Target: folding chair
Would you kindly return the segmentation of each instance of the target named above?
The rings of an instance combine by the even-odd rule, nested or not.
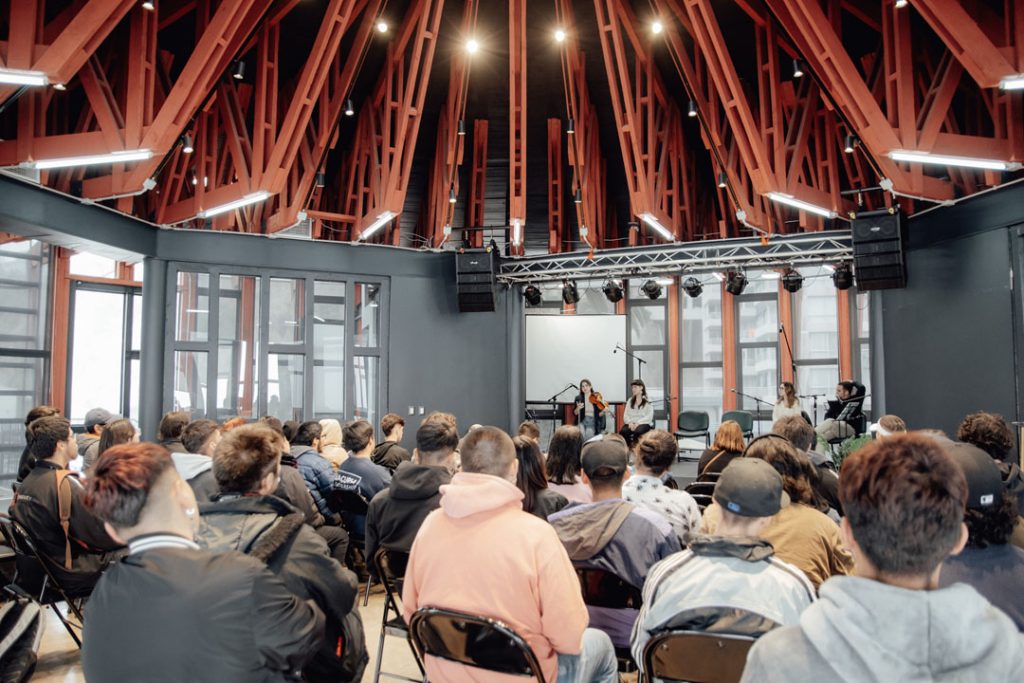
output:
[[[709,482],[713,483],[717,482],[721,474],[721,471],[704,471],[701,475],[697,477],[696,482]]]
[[[652,637],[643,651],[644,671],[644,680],[648,683],[656,679],[667,682],[684,681],[691,683],[737,683],[742,675],[748,652],[757,639],[750,636],[708,633],[695,631],[668,631]]]
[[[538,659],[526,641],[510,627],[495,619],[432,607],[418,609],[410,621],[410,637],[421,659],[429,655],[468,666],[505,674],[533,678],[542,683],[546,683]]]
[[[408,643],[422,674],[426,674],[423,665],[409,638],[409,629],[402,616],[401,601],[401,586],[410,553],[380,548],[375,554],[373,561],[374,569],[385,590],[385,600],[374,675],[374,683],[380,680],[381,676],[419,683],[423,678],[413,678],[381,671],[383,654],[386,636],[400,637]]]
[[[704,436],[706,443],[706,447],[710,447],[711,442],[709,429],[710,421],[710,417],[708,413],[704,411],[684,411],[678,414],[677,421],[677,430],[673,433],[677,439],[684,438]],[[681,454],[682,448],[677,452],[677,460],[682,460]]]
[[[85,596],[73,598],[68,595],[57,577],[58,566],[48,557],[39,551],[36,544],[25,527],[5,513],[0,513],[0,531],[9,547],[15,551],[17,567],[14,584],[34,597],[41,605],[50,607],[80,649],[82,644],[79,632],[83,622],[81,604]],[[77,620],[78,624],[72,624],[56,605],[63,601]],[[38,585],[38,595],[34,594]]]
[[[721,419],[722,423],[731,420],[737,422],[740,427],[744,437],[749,439],[753,437],[754,416],[750,411],[737,410],[735,411],[728,411],[723,414]]]
[[[713,503],[712,495],[706,494],[691,494],[691,496],[696,502],[701,513],[709,506]]]
[[[612,609],[629,609],[640,610],[642,603],[642,594],[641,590],[612,573],[598,568],[583,568],[577,567],[575,571],[581,586],[584,603],[589,607],[598,607]],[[636,666],[629,648],[615,646],[616,656],[620,673],[631,673],[636,671]]]
[[[709,497],[713,496],[716,484],[716,482],[710,481],[699,481],[699,480],[689,484],[684,490],[691,495],[704,495]]]
[[[366,565],[367,573],[367,580],[365,588],[363,606],[368,604],[369,592],[373,583],[372,559],[365,556],[365,534],[356,533],[358,524],[352,521],[361,519],[362,526],[365,530],[365,520],[368,509],[368,501],[356,490],[339,490],[334,493],[336,504],[341,513],[350,537],[350,549],[358,549]]]

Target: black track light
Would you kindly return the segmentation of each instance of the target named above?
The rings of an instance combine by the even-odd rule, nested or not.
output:
[[[237,80],[243,80],[245,75],[245,61],[239,60],[235,63],[232,75],[232,77]]]
[[[689,276],[682,281],[682,288],[686,294],[692,298],[698,298],[702,293],[703,289],[703,285],[699,279],[693,276]]]
[[[622,300],[624,295],[623,290],[620,284],[613,280],[608,280],[603,286],[602,290],[609,302],[616,303]]]
[[[837,264],[831,277],[837,290],[847,290],[853,285],[854,281],[853,273],[848,263],[843,263]]]
[[[726,281],[726,291],[735,296],[741,295],[747,286],[748,280],[746,276],[741,272],[732,271],[728,273]]]
[[[450,190],[449,196],[448,200],[450,204],[454,204],[457,203],[457,196],[454,188],[453,186]]]
[[[566,132],[567,135],[574,135],[575,131],[574,126],[574,118],[569,118],[568,120]]]
[[[859,145],[859,140],[856,136],[850,135],[845,136],[844,153],[851,154],[855,151],[855,147]]]
[[[782,287],[788,292],[793,293],[798,292],[802,287],[804,277],[797,271],[791,268],[787,268],[783,273],[781,279]]]
[[[184,133],[181,138],[182,146],[182,153],[187,154],[192,154],[194,151],[193,137],[188,133]]]
[[[530,284],[523,290],[524,298],[530,306],[538,306],[542,301],[542,295],[541,291],[537,286]]]
[[[727,187],[728,183],[727,180],[727,176],[724,171],[720,171],[718,175],[718,187],[723,189]]]
[[[354,104],[351,98],[346,98],[345,105],[344,114],[349,117],[354,116],[355,112]]]
[[[698,113],[697,107],[695,102],[691,99],[688,106],[688,117],[693,118],[697,117]]]
[[[582,199],[582,193],[580,188],[577,188],[574,193],[574,204],[581,204],[583,200]]]
[[[641,290],[649,299],[654,300],[659,298],[662,293],[662,287],[655,279],[649,279],[642,285]]]
[[[323,188],[325,185],[325,174],[322,170],[316,173],[315,180],[315,186],[318,188]]]
[[[562,290],[562,297],[565,304],[570,305],[576,304],[580,299],[577,286],[575,282],[569,281],[568,280],[564,282]]]
[[[798,79],[804,76],[803,66],[801,60],[796,57],[793,61],[793,78]]]
[[[463,119],[459,119],[457,127],[457,134],[460,136],[466,136],[466,131],[465,122]]]

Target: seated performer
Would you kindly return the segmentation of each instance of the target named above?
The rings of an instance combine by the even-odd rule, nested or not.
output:
[[[619,432],[626,441],[628,446],[633,449],[639,437],[653,428],[654,418],[654,410],[653,405],[648,399],[644,382],[640,379],[635,379],[631,384],[632,395],[627,402],[623,416],[623,425]]]
[[[579,384],[580,392],[575,399],[575,413],[578,425],[583,433],[583,441],[587,441],[597,434],[603,433],[605,429],[605,416],[603,412],[606,407],[599,392],[595,392],[589,379],[581,379]]]

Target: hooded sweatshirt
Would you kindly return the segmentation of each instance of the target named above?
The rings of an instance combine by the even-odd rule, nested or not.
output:
[[[454,476],[451,483],[441,487],[441,508],[428,515],[414,541],[405,576],[402,605],[406,621],[421,607],[434,606],[500,619],[526,640],[537,657],[547,681],[557,680],[557,653],[579,654],[588,616],[572,565],[552,526],[522,510],[523,493],[513,484],[496,476],[462,472]],[[520,677],[492,673],[427,656],[426,667],[429,679],[457,683],[472,681],[491,683],[522,681]]]
[[[370,503],[367,513],[365,535],[365,551],[368,562],[373,558],[379,546],[400,551],[408,552],[426,516],[440,505],[440,487],[451,482],[451,475],[444,467],[421,465],[406,461],[395,470],[389,488],[378,493]]]
[[[1024,641],[1010,619],[964,583],[929,591],[905,589],[858,577],[834,577],[821,586],[819,600],[804,611],[799,625],[778,629],[763,636],[750,651],[741,683],[782,680],[799,681],[847,681],[859,683],[867,681],[913,683],[931,681],[970,681],[987,682],[1024,680]]]
[[[219,493],[219,487],[212,472],[212,458],[207,455],[186,453],[172,452],[171,456],[178,474],[189,484],[195,494],[198,503],[207,503]]]
[[[348,457],[346,449],[341,446],[342,430],[338,420],[328,418],[320,420],[321,429],[320,444],[320,454],[334,466],[334,468],[338,468]]]

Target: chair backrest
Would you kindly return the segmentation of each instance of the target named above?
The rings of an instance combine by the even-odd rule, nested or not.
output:
[[[746,663],[747,654],[756,639],[750,636],[707,633],[695,631],[668,631],[652,638],[647,644],[643,652],[644,670],[649,680],[658,679],[665,681],[688,681],[694,683],[735,683],[739,681]]]
[[[704,411],[683,411],[678,415],[677,422],[677,426],[680,431],[693,432],[703,432],[709,429],[710,417],[708,413]]]
[[[336,495],[340,510],[355,515],[361,515],[365,516],[368,510],[368,502],[361,494],[356,491],[350,490],[338,490]]]
[[[699,475],[696,481],[699,482],[709,482],[713,483],[717,481],[722,473],[719,471],[710,471],[706,470]]]
[[[401,595],[403,581],[409,558],[409,553],[380,547],[376,552],[372,560],[375,572],[383,584],[388,599],[394,602],[392,606],[397,609]]]
[[[728,411],[723,414],[721,420],[723,422],[730,420],[737,422],[744,433],[752,432],[754,420],[753,415],[750,411],[735,410],[737,411]]]
[[[688,493],[692,495],[699,494],[701,495],[712,496],[715,490],[716,482],[710,481],[694,481],[687,486],[685,490]]]
[[[691,496],[697,504],[701,512],[713,503],[713,499],[711,495],[705,494],[691,494]]]
[[[432,607],[425,607],[416,611],[410,622],[410,636],[416,649],[421,656],[430,655],[469,666],[499,673],[535,678],[543,683],[543,674],[536,656],[525,640],[512,629],[498,620]]]
[[[14,551],[17,575],[14,583],[37,598],[42,597],[44,602],[49,602],[51,596],[39,596],[48,579],[51,585],[56,583],[55,572],[60,569],[43,553],[39,551],[38,547],[25,527],[18,521],[6,514],[0,513],[0,532],[3,536],[6,544]]]
[[[642,603],[642,595],[641,590],[612,573],[598,568],[581,568],[577,567],[576,572],[581,587],[584,603],[589,606],[616,609],[625,609],[630,608],[640,610]]]

